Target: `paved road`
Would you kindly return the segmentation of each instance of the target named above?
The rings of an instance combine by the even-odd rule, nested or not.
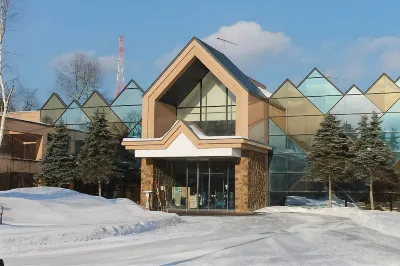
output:
[[[116,237],[84,243],[70,244],[62,248],[46,247],[38,248],[36,252],[5,259],[6,265],[140,265],[320,265],[400,265],[400,238],[393,237],[362,227],[347,219],[306,214],[284,214],[242,217],[184,217],[185,222],[179,225],[132,236]]]

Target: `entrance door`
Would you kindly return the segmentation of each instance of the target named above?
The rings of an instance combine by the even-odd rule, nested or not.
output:
[[[196,161],[173,161],[172,182],[172,194],[170,208],[174,208],[190,210],[200,209],[219,210],[234,210],[234,162],[203,160],[198,160]]]

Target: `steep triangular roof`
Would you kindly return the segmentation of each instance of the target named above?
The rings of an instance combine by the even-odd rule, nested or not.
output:
[[[163,76],[171,67],[175,62],[184,52],[188,53],[191,52],[186,49],[191,47],[188,46],[199,44],[195,48],[200,48],[215,60],[219,65],[223,67],[226,72],[240,84],[243,89],[247,91],[251,94],[262,99],[266,99],[266,97],[247,75],[246,75],[230,60],[222,53],[199,39],[197,37],[193,37],[189,42],[171,62],[164,70],[159,76],[150,86],[148,90],[144,94],[144,96],[149,93],[152,88],[158,83]],[[196,58],[199,55],[195,55]],[[187,65],[190,61],[189,59]]]
[[[213,55],[216,60],[228,71],[247,91],[255,96],[262,97],[260,98],[265,98],[265,96],[248,76],[243,73],[233,62],[222,53],[216,49],[206,43],[195,37],[194,37],[199,43],[203,45],[206,50],[208,50],[209,53]]]

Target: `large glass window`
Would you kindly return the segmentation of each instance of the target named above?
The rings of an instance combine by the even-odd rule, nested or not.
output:
[[[173,168],[172,183],[172,200],[168,207],[174,209],[198,210],[205,209],[210,210],[214,209],[223,210],[235,210],[235,192],[234,163],[214,160],[207,160],[183,161],[172,161]]]
[[[177,119],[196,123],[207,136],[226,136],[235,135],[236,105],[236,98],[210,71],[205,76],[179,105],[177,109]]]

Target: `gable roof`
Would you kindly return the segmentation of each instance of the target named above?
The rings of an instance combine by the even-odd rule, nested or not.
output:
[[[241,86],[251,94],[255,96],[263,99],[267,98],[261,91],[248,76],[243,73],[237,66],[222,53],[199,39],[197,37],[193,37],[185,46],[176,56],[154,81],[144,93],[143,96],[146,95],[153,86],[163,75],[177,59],[194,40],[210,55],[235,79]]]
[[[250,78],[246,75],[229,59],[222,53],[216,49],[206,43],[195,37],[192,38],[196,40],[224,67],[226,71],[230,73],[232,77],[236,79],[247,91],[255,96],[262,98],[267,98],[254,83]]]

